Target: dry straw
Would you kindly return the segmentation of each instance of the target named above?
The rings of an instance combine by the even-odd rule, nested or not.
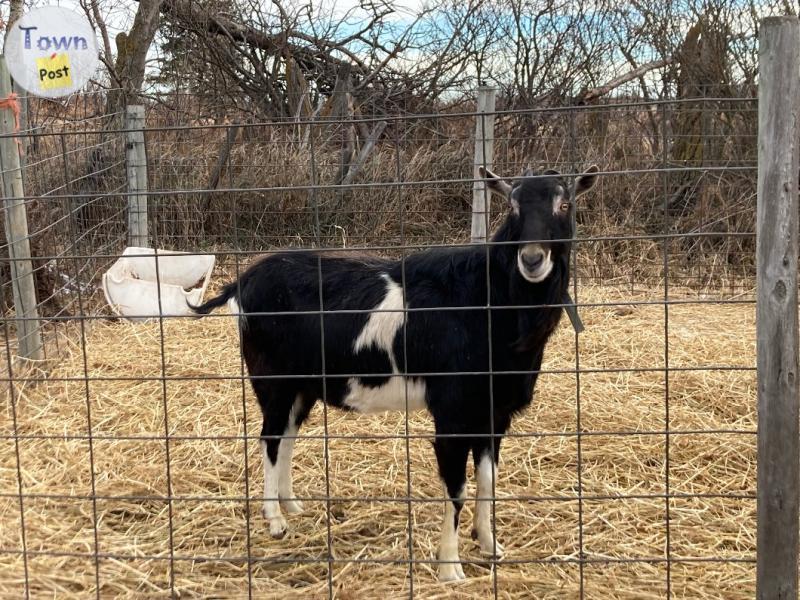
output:
[[[29,438],[36,435],[86,435],[87,388],[92,412],[99,553],[129,558],[100,558],[101,597],[160,598],[169,596],[169,510],[164,500],[104,499],[110,496],[164,496],[168,490],[164,440],[104,439],[119,436],[164,436],[163,396],[165,392],[171,436],[240,436],[245,428],[235,321],[227,317],[164,321],[164,371],[176,380],[102,381],[97,377],[159,377],[163,374],[159,323],[97,322],[86,337],[87,372],[79,339],[72,337],[65,360],[55,367],[48,382],[15,384],[28,562],[28,579],[33,597],[82,598],[95,595],[93,511],[87,440]],[[654,496],[665,493],[665,435],[646,435],[666,428],[664,371],[580,373],[581,429],[581,484],[584,497],[640,496],[634,499],[583,499],[584,592],[587,598],[661,598],[666,594],[667,565],[660,561],[627,563],[618,559],[663,559],[666,555],[666,500]],[[755,500],[702,496],[755,494],[755,373],[751,370],[689,370],[670,373],[670,493],[701,496],[670,499],[670,557],[677,559],[753,559],[755,555]],[[575,373],[542,375],[533,405],[513,425],[513,433],[548,434],[506,439],[498,480],[497,531],[510,559],[495,570],[500,598],[576,598],[580,584],[579,520]],[[330,493],[339,499],[331,525],[332,551],[337,561],[333,568],[333,593],[336,598],[409,597],[408,564],[367,561],[407,560],[408,541],[405,421],[402,415],[355,416],[329,411],[328,431],[338,436],[387,435],[391,440],[330,440]],[[247,520],[242,500],[175,500],[172,504],[175,591],[182,597],[243,598],[248,590]],[[304,514],[289,517],[291,532],[283,541],[270,539],[256,500],[249,505],[252,592],[258,598],[328,597],[326,503],[306,500]],[[684,304],[669,307],[670,367],[754,366],[754,307],[750,304]],[[580,369],[659,369],[664,367],[664,306],[607,306],[581,310],[587,329],[580,337]],[[241,439],[172,440],[169,444],[172,494],[176,497],[241,498],[245,493],[244,444]],[[7,551],[21,548],[17,473],[10,402],[5,401],[0,428],[0,549],[0,598],[20,598],[24,590],[23,556]],[[755,565],[751,562],[696,562],[671,564],[671,591],[676,598],[750,598],[754,593]],[[437,583],[434,564],[421,562],[412,568],[416,598],[485,598],[493,596],[494,576],[468,535],[473,509],[469,503],[462,522],[461,552],[469,580],[456,586]],[[323,441],[318,437],[298,442],[295,466],[295,490],[299,496],[325,496]],[[413,558],[422,561],[434,558],[442,508],[441,502],[412,502]],[[411,496],[425,501],[442,496],[428,439],[411,439]],[[575,368],[575,335],[565,322],[546,352],[546,369]],[[631,301],[630,293],[608,288],[582,289],[581,300],[614,303]],[[261,462],[256,441],[248,442],[250,496],[261,495]],[[245,388],[248,435],[259,433],[260,416],[249,387]],[[321,436],[324,432],[321,406],[317,406],[302,434]],[[431,420],[424,414],[410,417],[411,433],[432,433]],[[742,434],[679,433],[723,429],[747,430]],[[36,494],[70,494],[76,500],[37,498]],[[47,552],[84,552],[86,557],[52,556]],[[195,377],[233,375],[234,379],[198,381]],[[90,381],[62,382],[56,378],[86,376]],[[594,433],[639,432],[623,436]],[[393,501],[348,500],[368,497]]]

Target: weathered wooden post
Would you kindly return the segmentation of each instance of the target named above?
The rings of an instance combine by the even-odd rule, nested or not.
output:
[[[758,412],[757,573],[757,598],[765,600],[798,598],[798,495],[800,488],[800,426],[798,419],[798,323],[797,267],[798,245],[798,129],[800,90],[800,21],[794,17],[773,17],[762,20],[759,35],[758,173],[757,194],[757,332]]]
[[[473,243],[485,242],[487,238],[487,224],[489,220],[490,203],[484,180],[480,180],[479,167],[484,165],[488,170],[493,168],[494,118],[494,114],[496,102],[496,88],[482,86],[478,88],[476,115],[475,146],[473,176],[476,180],[473,184],[473,192],[471,238]]]
[[[126,163],[128,186],[128,246],[149,247],[148,220],[147,174],[147,168],[144,133],[145,121],[144,107],[140,105],[128,105],[125,112],[126,146]]]
[[[16,117],[12,108],[2,108],[0,112],[0,133],[5,137],[0,137],[0,170],[3,186],[3,202],[5,229],[8,247],[18,342],[18,352],[21,357],[38,360],[43,358],[43,350],[40,324],[35,289],[35,280],[32,262],[22,176],[17,138],[10,136],[16,128]],[[9,98],[12,91],[11,81],[4,57],[0,55],[0,100]]]

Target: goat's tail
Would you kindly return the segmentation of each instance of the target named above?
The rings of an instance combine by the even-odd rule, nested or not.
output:
[[[190,308],[194,313],[202,316],[208,314],[213,310],[227,303],[229,299],[235,297],[238,290],[238,282],[235,281],[224,286],[221,293],[217,296],[198,306],[195,306],[187,302]]]

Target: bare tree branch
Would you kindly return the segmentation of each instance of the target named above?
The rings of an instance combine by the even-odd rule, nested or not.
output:
[[[577,100],[581,102],[590,102],[633,80],[641,77],[649,71],[667,66],[673,63],[673,58],[667,58],[646,63],[630,71],[611,80],[603,85],[584,92]]]

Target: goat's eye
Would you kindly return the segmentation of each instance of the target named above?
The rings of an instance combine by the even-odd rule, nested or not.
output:
[[[570,207],[570,203],[568,202],[563,202],[560,204],[560,208],[561,212],[568,212]]]

